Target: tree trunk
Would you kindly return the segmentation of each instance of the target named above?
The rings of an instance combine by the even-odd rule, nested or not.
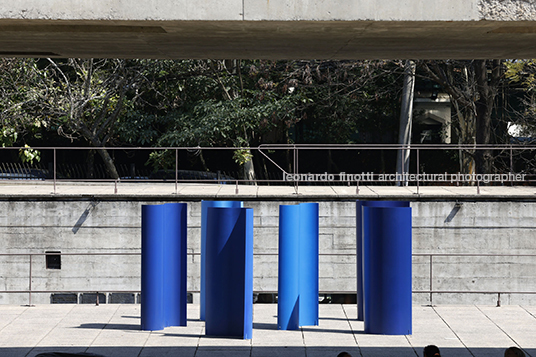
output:
[[[117,171],[114,163],[112,158],[109,154],[109,152],[105,149],[98,148],[97,151],[103,160],[107,171],[111,178],[114,179],[118,179],[119,175]]]
[[[456,126],[457,138],[459,144],[468,144],[473,145],[476,143],[475,130],[475,117],[473,111],[470,109],[462,110],[457,101],[451,101],[455,110],[458,125]],[[460,173],[467,174],[471,174],[475,173],[475,149],[464,149],[459,151]]]
[[[491,118],[495,97],[497,92],[493,85],[490,85],[488,75],[487,60],[475,60],[475,72],[477,85],[477,89],[479,96],[475,103],[476,107],[476,143],[482,145],[489,145],[491,142]],[[483,150],[477,150],[476,155],[476,172],[480,174],[489,174],[492,170],[492,151],[488,149]],[[494,60],[493,65],[496,66],[498,65]],[[492,70],[492,77],[494,74],[494,70]],[[495,80],[491,78],[492,83]]]
[[[410,146],[411,142],[412,118],[414,91],[416,63],[411,60],[407,60],[405,66],[405,74],[400,117],[399,128],[399,133],[398,144],[407,146],[407,148],[399,149],[397,157],[397,163],[396,172],[399,174],[409,173]],[[396,183],[399,186],[408,186],[408,181],[400,181]]]
[[[199,158],[202,164],[203,168],[203,170],[208,172],[209,171],[208,167],[204,158],[203,152],[200,148],[199,152],[200,150]]]
[[[95,178],[94,161],[95,155],[95,151],[93,150],[89,150],[88,153],[86,163],[86,168],[87,176],[90,180],[91,179]]]
[[[243,165],[243,176],[245,180],[255,180],[256,178],[254,167],[253,158],[253,156],[250,156],[249,160],[246,161]],[[251,150],[247,148],[247,154],[251,155]],[[255,184],[255,182],[249,182],[246,184]]]

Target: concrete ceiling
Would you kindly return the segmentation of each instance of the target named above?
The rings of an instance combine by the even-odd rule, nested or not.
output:
[[[247,59],[425,59],[522,58],[536,58],[536,21],[178,21],[28,20],[0,19],[0,57],[67,57],[192,59],[211,58],[226,59],[240,58]]]

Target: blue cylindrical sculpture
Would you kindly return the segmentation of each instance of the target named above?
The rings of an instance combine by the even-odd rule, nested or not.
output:
[[[279,264],[278,287],[278,329],[289,330],[297,329],[301,326],[307,326],[318,325],[318,292],[319,288],[318,261],[319,247],[318,243],[319,231],[319,218],[318,203],[305,203],[297,205],[281,205],[279,220]]]
[[[208,224],[207,216],[207,212],[209,207],[230,207],[239,208],[243,207],[243,203],[240,201],[201,201],[201,254],[200,277],[200,320],[204,321],[205,317],[206,275],[206,244],[207,222]]]
[[[163,213],[164,209],[162,205],[144,205],[142,208],[142,224],[141,287],[142,296],[141,313],[141,330],[162,330],[164,327],[164,310],[163,306],[164,286],[164,267],[162,263],[164,259],[164,234]]]
[[[302,203],[300,206],[300,268],[300,277],[299,286],[300,290],[299,305],[299,320],[300,326],[318,326],[318,320],[319,272],[319,207],[318,203]]]
[[[186,242],[187,230],[187,205],[184,203],[169,203],[164,205],[164,276],[164,306],[166,307],[165,322],[165,326],[186,326],[187,322],[187,250]]]
[[[364,206],[363,211],[363,277],[364,299],[364,321],[365,333],[396,335],[406,335],[412,333],[412,247],[411,207],[370,207]]]
[[[357,268],[356,272],[357,278],[357,287],[356,291],[357,295],[357,318],[360,322],[364,320],[363,305],[363,256],[362,252],[363,246],[362,213],[362,207],[408,207],[411,205],[406,201],[356,201],[356,262]]]
[[[186,265],[187,261],[186,242],[187,229],[186,216],[187,205],[183,203],[171,203],[162,205],[142,205],[142,255],[141,290],[142,294],[141,315],[141,330],[160,330],[168,326],[186,326],[187,317],[186,312],[187,297],[186,276]]]
[[[247,339],[252,338],[253,288],[253,208],[208,208],[207,215],[208,221],[206,239],[206,265],[205,326],[206,334],[213,336],[232,336]]]
[[[300,267],[299,263],[300,245],[300,226],[299,222],[300,214],[300,206],[296,205],[279,205],[279,228],[278,293],[278,329],[285,330],[295,330],[299,328],[299,287]]]

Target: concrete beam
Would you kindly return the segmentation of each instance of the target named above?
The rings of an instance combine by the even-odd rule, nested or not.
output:
[[[432,3],[424,0],[341,0],[335,1],[309,0],[289,1],[277,0],[206,0],[201,2],[181,1],[112,0],[103,1],[59,0],[44,2],[33,0],[19,0],[0,4],[0,56],[37,57],[85,57],[181,59],[188,58],[341,59],[411,58],[415,59],[468,58],[536,58],[536,4],[520,0],[437,0]]]

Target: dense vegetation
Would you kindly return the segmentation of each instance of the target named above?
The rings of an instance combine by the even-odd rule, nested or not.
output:
[[[255,174],[253,155],[246,147],[263,144],[314,143],[396,143],[404,66],[398,61],[313,61],[205,60],[36,59],[0,59],[0,118],[1,122],[0,141],[3,146],[93,146],[86,159],[89,172],[98,153],[110,177],[119,177],[113,157],[105,147],[136,146],[192,147],[223,146],[236,148],[231,155],[235,163],[244,170],[245,177],[250,178]],[[418,61],[417,81],[434,81],[450,96],[453,109],[453,126],[456,142],[467,144],[507,143],[506,122],[522,123],[528,137],[533,132],[534,96],[536,65],[533,61],[500,61],[496,60],[452,61]],[[473,152],[467,151],[460,169],[469,173],[476,166],[477,171],[492,172],[495,168],[493,152]],[[175,156],[170,151],[153,151],[147,161],[155,170],[173,167]],[[20,152],[22,161],[39,161],[39,151],[28,149]],[[211,170],[202,152],[198,152],[195,159],[204,171]],[[328,156],[328,167],[337,164]]]

